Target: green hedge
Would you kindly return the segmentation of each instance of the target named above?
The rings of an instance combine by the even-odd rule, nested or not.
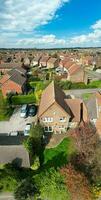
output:
[[[40,90],[44,90],[48,85],[50,82],[48,81],[43,81],[45,82],[41,81],[36,81],[28,83],[30,84],[31,88],[35,89],[36,91]]]
[[[94,81],[90,83],[87,85],[84,83],[74,83],[70,81],[55,81],[58,86],[59,84],[59,88],[60,86],[63,90],[78,89],[89,89],[92,88],[90,89],[97,88],[101,88],[101,81]]]
[[[34,94],[30,94],[32,95],[23,95],[13,96],[12,99],[12,104],[17,105],[25,104],[36,103],[36,98]]]

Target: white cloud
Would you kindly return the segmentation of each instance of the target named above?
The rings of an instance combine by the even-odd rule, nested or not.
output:
[[[78,36],[72,37],[70,40],[70,44],[74,46],[98,46],[96,45],[101,46],[101,20],[98,21],[94,24],[91,26],[92,31],[91,32],[87,34],[83,34]]]
[[[27,31],[32,30],[36,28],[41,25],[47,24],[49,21],[53,19],[57,10],[65,3],[69,1],[70,0],[4,0],[4,7],[0,15],[0,29],[3,30]]]
[[[91,28],[96,30],[97,29],[101,29],[101,20],[98,20],[95,24],[91,26]]]
[[[59,17],[56,12],[63,4],[70,1],[71,0],[3,0],[3,5],[2,10],[0,7],[0,47],[44,47],[42,48],[47,47],[45,48],[52,47],[70,47],[83,46],[81,47],[88,46],[101,46],[101,19],[99,20],[89,28],[89,33],[85,34],[81,34],[73,37],[65,38],[59,38],[52,34],[46,35],[40,35],[37,30],[37,27],[39,27],[46,24],[53,19],[57,17]]]
[[[43,46],[47,48],[50,47],[57,47],[55,46],[59,47],[64,46],[66,45],[66,41],[63,39],[59,39],[55,37],[57,36],[53,35],[45,35],[45,36],[30,38],[26,38],[18,40],[17,44],[15,45],[20,46],[24,45],[24,47],[43,47]]]

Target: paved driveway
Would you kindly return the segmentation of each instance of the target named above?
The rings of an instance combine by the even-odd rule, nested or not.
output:
[[[19,108],[15,109],[15,110],[9,121],[1,121],[0,124],[0,134],[9,133],[13,131],[24,131],[26,124],[29,123],[35,122],[36,118],[36,116],[34,117],[21,118],[20,115],[20,108]]]

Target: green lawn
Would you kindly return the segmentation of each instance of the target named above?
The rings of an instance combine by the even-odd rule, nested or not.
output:
[[[90,87],[88,88],[101,88],[101,80],[97,81],[95,81],[91,82],[88,86]]]
[[[72,139],[70,138],[65,138],[57,147],[49,149],[45,149],[44,154],[44,165],[46,168],[53,167],[57,168],[62,166],[68,163],[69,160],[71,155],[75,152],[75,150]]]
[[[0,121],[7,120],[9,119],[13,111],[13,109],[9,107],[9,106],[6,99],[3,98],[2,93],[0,90]]]
[[[90,93],[86,93],[82,95],[83,100],[89,100],[92,96],[94,94]]]

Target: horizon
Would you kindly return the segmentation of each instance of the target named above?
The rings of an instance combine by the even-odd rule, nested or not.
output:
[[[101,1],[99,0],[89,0],[89,2],[86,0],[83,2],[80,0],[50,0],[52,1],[46,0],[30,0],[30,3],[28,0],[22,1],[24,0],[1,0],[0,15],[0,49],[53,49],[86,48],[101,48],[101,13],[100,15]]]

